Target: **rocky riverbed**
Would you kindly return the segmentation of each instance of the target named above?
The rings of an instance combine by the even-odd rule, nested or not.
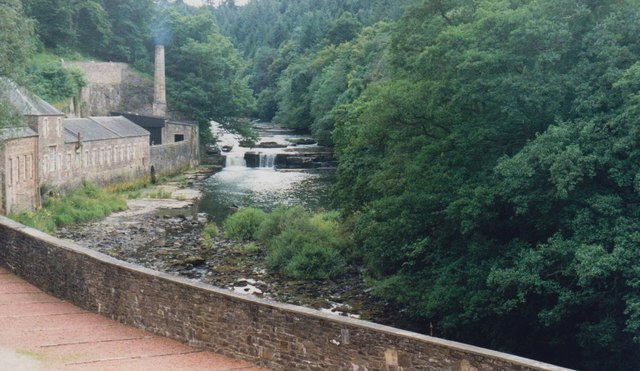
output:
[[[81,245],[109,255],[118,259],[156,270],[178,275],[237,292],[292,304],[301,305],[340,315],[355,317],[404,328],[411,328],[398,307],[371,295],[365,283],[361,270],[355,267],[339,279],[319,281],[296,281],[290,280],[268,270],[264,258],[264,247],[257,244],[243,244],[224,238],[222,233],[212,237],[212,244],[204,243],[203,230],[209,222],[207,214],[197,212],[197,202],[201,195],[199,185],[207,176],[203,173],[194,172],[177,182],[170,182],[146,191],[141,198],[128,201],[129,210],[111,215],[103,221],[75,226],[59,230],[58,237],[71,240]],[[157,194],[165,195],[162,199],[144,197]]]

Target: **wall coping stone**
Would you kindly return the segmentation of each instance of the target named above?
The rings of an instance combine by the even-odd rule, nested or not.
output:
[[[44,242],[52,246],[110,265],[133,272],[149,276],[156,279],[163,280],[209,292],[232,299],[289,313],[293,315],[297,314],[363,329],[374,330],[382,333],[420,341],[429,344],[462,352],[468,354],[506,361],[514,365],[532,369],[562,371],[570,369],[509,354],[458,342],[421,334],[371,322],[322,312],[318,310],[235,293],[231,291],[139,266],[134,264],[118,260],[107,255],[81,246],[70,241],[60,239],[14,221],[4,216],[0,216],[0,226],[4,226]],[[15,270],[9,263],[2,260],[2,254],[0,254],[0,265],[6,265],[11,271]]]

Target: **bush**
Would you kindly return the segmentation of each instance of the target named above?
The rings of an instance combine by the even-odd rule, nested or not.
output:
[[[309,215],[302,207],[298,206],[290,208],[281,206],[275,209],[268,214],[255,235],[257,239],[266,243],[283,232],[284,230],[292,228],[301,223],[305,223],[309,216]]]
[[[340,222],[340,215],[336,212],[321,213],[313,215],[306,211],[301,207],[278,207],[270,213],[266,214],[260,210],[251,208],[242,209],[227,219],[224,224],[225,234],[228,238],[243,240],[257,239],[267,246],[267,263],[270,269],[277,271],[286,276],[297,279],[324,279],[334,277],[343,273],[346,266],[346,261],[341,253],[347,244],[348,239],[344,236]]]
[[[311,223],[311,219],[307,219],[307,223],[284,231],[268,242],[267,261],[270,268],[276,270],[289,277],[300,279],[324,279],[334,277],[344,272],[346,264],[344,258],[340,255],[341,240],[333,231],[329,232],[319,229]]]
[[[267,215],[261,210],[253,208],[244,208],[230,216],[225,220],[224,225],[225,235],[226,237],[240,240],[247,240],[256,239],[257,232]]]
[[[210,223],[205,226],[205,227],[203,231],[203,244],[205,247],[210,249],[214,247],[215,243],[213,239],[213,237],[214,237],[219,234],[219,230],[216,224],[214,223]]]
[[[341,250],[346,246],[346,240],[343,236],[339,222],[339,213],[323,213],[311,215],[299,207],[289,209],[277,209],[269,215],[259,230],[259,235],[267,245],[267,262],[270,268],[279,271],[286,276],[299,279],[324,279],[333,277],[343,273],[347,264],[341,254]]]
[[[206,225],[203,231],[203,235],[206,237],[211,238],[219,234],[219,230],[218,226],[214,223],[210,223]]]
[[[283,273],[290,277],[301,279],[324,279],[334,277],[344,273],[346,263],[337,249],[324,247],[312,244],[304,244],[300,250],[292,257],[283,269]]]

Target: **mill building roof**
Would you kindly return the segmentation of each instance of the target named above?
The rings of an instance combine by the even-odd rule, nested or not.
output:
[[[28,127],[17,127],[13,128],[4,128],[0,129],[0,141],[16,139],[29,137],[33,137],[39,135],[35,131]]]
[[[68,119],[64,120],[65,136],[65,143],[75,143],[80,135],[81,141],[90,141],[105,140],[132,137],[149,136],[149,132],[123,117],[92,117],[88,118]]]
[[[21,114],[29,116],[63,116],[64,114],[59,110],[48,103],[33,93],[15,83],[14,81],[4,77],[0,77],[0,98],[7,99]]]

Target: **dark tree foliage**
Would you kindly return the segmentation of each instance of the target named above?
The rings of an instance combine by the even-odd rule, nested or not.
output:
[[[325,144],[331,145],[331,131],[333,127],[333,109],[341,96],[351,95],[348,77],[353,72],[359,81],[369,67],[381,59],[381,55],[362,61],[362,66],[354,67],[355,71],[342,60],[346,55],[337,56],[335,61],[327,60],[316,63],[316,54],[326,48],[330,49],[345,43],[352,43],[347,49],[356,47],[356,41],[363,27],[372,27],[378,22],[398,19],[402,13],[402,8],[410,0],[332,0],[328,1],[298,0],[255,0],[242,7],[229,4],[224,4],[215,10],[222,32],[230,37],[247,58],[252,60],[253,69],[249,71],[251,84],[258,99],[258,116],[263,120],[270,120],[303,131],[310,131]],[[323,89],[320,93],[312,89],[319,86]],[[311,107],[314,101],[322,104]],[[336,79],[330,82],[332,75],[336,75]]]
[[[112,26],[108,14],[103,5],[102,1],[96,0],[76,0],[72,1],[62,0],[23,0],[28,15],[36,19],[38,34],[46,47],[79,50],[94,55],[101,55],[104,50],[110,46],[112,35]]]
[[[149,51],[149,46],[152,40],[150,29],[155,11],[155,4],[154,0],[138,0],[134,1],[112,0],[103,0],[102,3],[111,23],[111,29],[112,35],[109,46],[99,54],[109,59],[133,63],[139,68],[144,71],[150,70],[150,63],[151,59]]]
[[[406,303],[411,312],[433,323],[437,334],[556,363],[584,369],[634,369],[640,359],[640,246],[637,232],[640,225],[638,136],[640,31],[640,4],[634,1],[603,2],[551,0],[493,1],[417,1],[397,24],[389,51],[392,69],[381,81],[369,84],[359,98],[334,110],[337,124],[333,136],[340,162],[335,197],[337,207],[358,217],[354,232],[379,294]]]
[[[168,82],[169,104],[172,108],[199,122],[203,141],[212,141],[209,122],[215,120],[221,123],[228,129],[250,139],[254,138],[254,133],[248,126],[232,118],[248,114],[254,110],[255,101],[248,85],[248,78],[240,76],[244,66],[244,62],[230,41],[219,33],[211,8],[194,8],[183,5],[166,5],[159,20],[165,28],[162,42],[166,43],[166,61]]]
[[[19,0],[0,0],[0,77],[10,77],[14,78],[23,72],[24,66],[35,50],[35,41],[34,22],[26,16],[22,5]]]

